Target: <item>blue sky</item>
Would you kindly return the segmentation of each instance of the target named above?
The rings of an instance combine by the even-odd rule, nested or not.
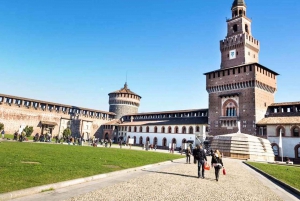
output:
[[[208,95],[205,89],[205,77],[203,73],[218,69],[220,65],[219,41],[226,37],[226,19],[232,15],[230,10],[233,0],[205,1],[201,0],[59,0],[43,1],[39,0],[2,0],[0,6],[0,51],[1,93],[42,100],[108,111],[108,93],[122,88],[126,80],[126,72],[129,89],[142,96],[139,112],[208,108]],[[300,101],[299,91],[300,81],[299,77],[300,41],[300,0],[283,1],[279,0],[268,1],[246,0],[247,6],[247,16],[252,19],[252,35],[261,42],[260,63],[280,74],[278,78],[278,90],[275,96],[275,102],[281,102]]]

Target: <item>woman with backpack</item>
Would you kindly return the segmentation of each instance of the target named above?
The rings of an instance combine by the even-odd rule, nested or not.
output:
[[[215,173],[216,181],[218,181],[219,177],[220,169],[225,167],[223,167],[222,157],[219,151],[220,150],[215,150],[214,154],[212,156],[211,164],[214,168],[215,169]]]

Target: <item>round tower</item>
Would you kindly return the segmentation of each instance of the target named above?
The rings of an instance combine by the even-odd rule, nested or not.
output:
[[[122,116],[130,114],[138,113],[138,110],[140,103],[141,96],[131,91],[128,87],[127,83],[125,83],[123,88],[119,90],[109,93],[109,112],[112,112],[116,114],[116,119],[120,119]]]

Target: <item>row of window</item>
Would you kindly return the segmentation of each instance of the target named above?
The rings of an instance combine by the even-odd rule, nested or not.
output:
[[[117,93],[111,93],[109,97],[109,98],[120,97],[131,98],[135,99],[140,100],[140,97],[132,94],[128,94],[124,93],[125,94]]]
[[[167,133],[172,133],[172,130],[175,133],[181,133],[185,134],[187,133],[187,129],[184,125],[180,130],[178,126],[175,126],[173,130],[171,126],[168,126],[167,129]],[[139,131],[137,126],[135,126],[134,125],[133,130],[131,126],[128,127],[128,132],[139,132],[143,132],[143,127],[141,126],[139,127]],[[194,129],[191,125],[188,129],[188,134],[192,134],[194,133]],[[160,130],[161,133],[166,133],[166,129],[163,125]],[[145,129],[146,133],[149,133],[150,131],[150,129],[148,125]],[[121,126],[120,131],[127,131],[127,127],[122,127]],[[156,133],[158,132],[158,128],[156,125],[154,128],[154,133]],[[200,131],[200,127],[198,126],[196,126],[196,132],[198,132]]]
[[[299,127],[297,126],[293,126],[290,131],[291,136],[294,137],[299,137]],[[279,136],[280,136],[280,131],[281,133],[281,134],[283,137],[286,136],[286,131],[284,127],[282,126],[278,126],[276,130],[276,135]]]
[[[272,146],[273,151],[275,156],[281,156],[280,153],[279,147],[278,145],[273,143]],[[294,147],[295,153],[295,158],[300,158],[300,144],[299,144]]]
[[[150,137],[146,137],[145,142],[142,140],[144,140],[142,136],[138,138],[140,139],[139,140],[138,144],[141,145],[146,144],[144,143],[154,144],[152,145],[168,146],[168,143],[167,138],[163,138],[161,144],[158,144],[158,140],[157,137],[154,137],[152,141],[151,141]],[[174,138],[170,141],[173,144],[177,144],[177,140],[178,139]],[[137,144],[137,140],[135,135],[133,138],[134,140],[134,144]],[[180,142],[185,143],[186,143],[187,140],[185,138]],[[129,136],[128,135],[127,142],[128,144],[128,142],[131,137]]]
[[[153,119],[170,118],[175,118],[192,117],[204,117],[208,115],[207,111],[200,111],[202,112],[198,112],[180,113],[163,114],[147,115],[141,115],[127,116],[123,117],[126,119],[124,120],[131,120],[131,118],[135,120],[136,119]]]

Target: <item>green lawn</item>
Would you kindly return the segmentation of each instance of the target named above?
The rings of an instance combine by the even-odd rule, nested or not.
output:
[[[14,138],[13,134],[6,134],[4,135],[6,140],[6,138],[8,138],[12,140],[13,140],[13,136]],[[29,136],[31,137],[25,137],[29,140],[33,140],[33,136]]]
[[[139,151],[126,149],[106,148],[97,148],[85,146],[72,146],[57,144],[14,142],[5,141],[0,143],[0,148],[1,152],[0,157],[0,173],[1,177],[0,182],[0,193],[8,192],[21,189],[68,180],[90,176],[130,168],[181,158],[184,156],[154,152]]]
[[[300,167],[295,166],[291,166],[272,164],[259,163],[251,162],[246,162],[249,164],[257,168],[270,175],[287,184],[294,187],[295,188],[300,190]]]

